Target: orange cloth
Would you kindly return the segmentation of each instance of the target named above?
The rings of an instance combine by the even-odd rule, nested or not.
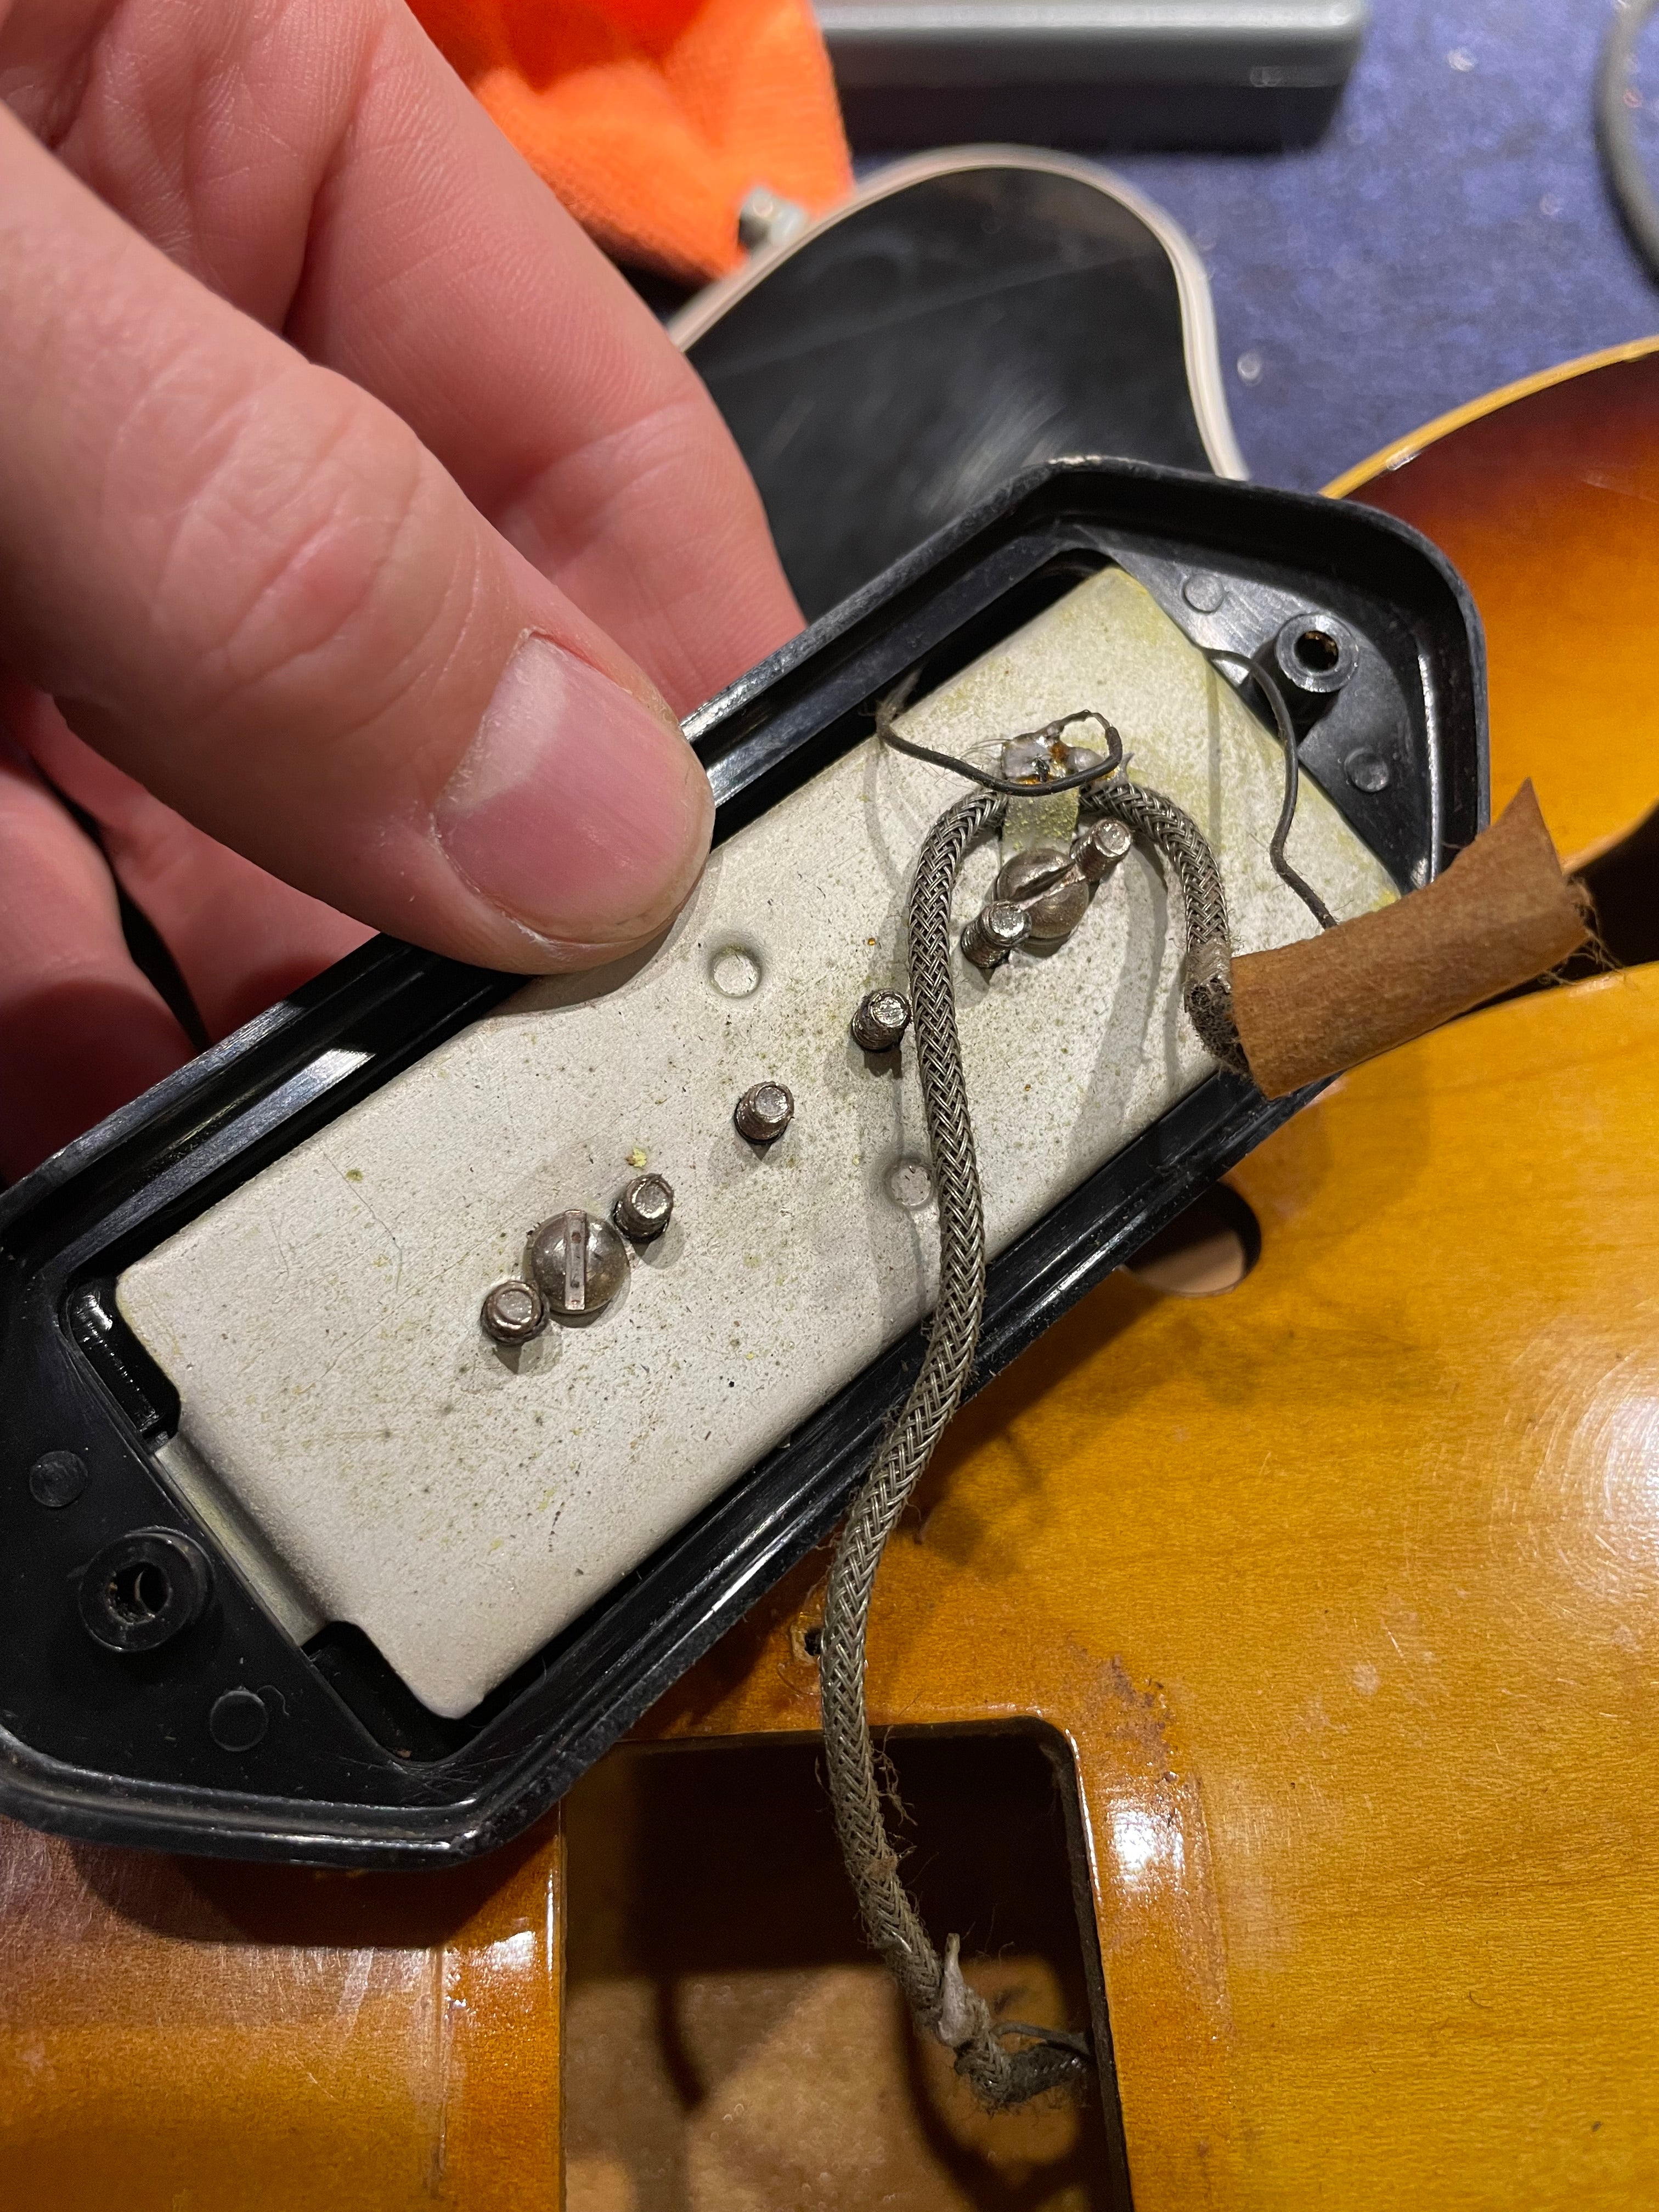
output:
[[[807,0],[412,0],[416,16],[492,117],[582,224],[611,254],[696,280],[725,273],[741,264],[737,210],[757,185],[818,214],[851,190],[851,170],[830,65]]]

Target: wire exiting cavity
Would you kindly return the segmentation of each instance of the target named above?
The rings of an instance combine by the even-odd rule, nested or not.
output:
[[[1278,823],[1269,845],[1269,857],[1275,872],[1310,910],[1323,931],[1336,927],[1336,919],[1318,894],[1288,861],[1285,848],[1299,801],[1299,758],[1295,728],[1281,688],[1256,657],[1224,648],[1201,648],[1210,663],[1230,662],[1246,670],[1260,687],[1269,705],[1280,741],[1285,760],[1284,793]]]

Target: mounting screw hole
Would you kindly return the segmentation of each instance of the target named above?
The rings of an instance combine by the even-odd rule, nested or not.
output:
[[[1298,634],[1293,648],[1297,660],[1304,668],[1315,674],[1328,674],[1339,665],[1340,653],[1337,641],[1327,632],[1315,629],[1306,629]]]
[[[1274,641],[1274,656],[1282,674],[1303,693],[1326,695],[1338,691],[1351,679],[1358,665],[1358,653],[1355,640],[1346,626],[1334,617],[1320,612],[1295,615],[1280,628]]]
[[[88,1634],[107,1650],[130,1654],[155,1650],[195,1622],[206,1603],[212,1580],[208,1561],[198,1544],[172,1530],[150,1529],[130,1532],[103,1548],[82,1572],[78,1596],[79,1614]]]
[[[153,1561],[146,1559],[123,1566],[111,1577],[105,1593],[105,1602],[112,1615],[129,1626],[149,1625],[165,1613],[172,1595],[172,1586],[163,1569]]]

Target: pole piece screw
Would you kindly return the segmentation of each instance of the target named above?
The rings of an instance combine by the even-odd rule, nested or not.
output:
[[[742,1094],[734,1109],[733,1120],[738,1131],[747,1141],[758,1146],[769,1145],[782,1134],[792,1120],[795,1105],[791,1093],[785,1085],[769,1080],[756,1084]]]
[[[612,1219],[623,1234],[635,1243],[647,1243],[659,1237],[669,1224],[674,1205],[673,1188],[659,1174],[647,1174],[635,1177],[625,1186],[612,1206]]]
[[[550,1319],[545,1302],[533,1283],[511,1278],[493,1286],[483,1300],[480,1318],[484,1332],[498,1343],[511,1346],[526,1343],[543,1333]]]
[[[1031,918],[1024,907],[1011,901],[992,900],[964,927],[960,938],[961,949],[968,960],[988,973],[999,967],[1031,933]]]
[[[536,1234],[531,1249],[531,1273],[555,1318],[578,1323],[592,1319],[611,1304],[627,1280],[629,1271],[628,1247],[609,1221],[572,1208],[549,1219]]]
[[[898,1046],[911,1021],[911,1008],[902,994],[890,988],[879,988],[865,994],[854,1014],[850,1026],[854,1041],[866,1052],[875,1054],[888,1052]]]
[[[1072,857],[1090,884],[1097,884],[1109,872],[1121,863],[1133,847],[1133,834],[1126,824],[1117,820],[1105,819],[1094,822],[1079,831],[1073,842]]]

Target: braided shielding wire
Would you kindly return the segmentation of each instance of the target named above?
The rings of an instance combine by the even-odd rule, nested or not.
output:
[[[954,1936],[941,1960],[904,1887],[884,1814],[865,1701],[867,1626],[873,1586],[884,1547],[962,1396],[971,1372],[984,1306],[985,1255],[982,1198],[958,1036],[952,969],[951,899],[963,860],[975,840],[1005,820],[1007,799],[981,789],[950,806],[928,832],[918,865],[907,914],[915,1038],[939,1220],[939,1291],[921,1373],[881,1444],[843,1527],[829,1576],[819,1664],[821,1710],[830,1793],[843,1856],[868,1935],[892,1972],[918,2023],[957,2049],[957,2064],[988,2105],[1005,2108],[1080,2078],[1089,2066],[1074,2038],[1048,2039],[1022,2029],[1023,2046],[1011,2051],[988,2007],[961,1978]],[[1188,815],[1163,795],[1115,778],[1085,791],[1082,810],[1118,818],[1165,854],[1181,886],[1187,943],[1185,1000],[1202,1040],[1215,1055],[1239,1064],[1231,1013],[1231,941],[1221,879],[1206,842]]]

